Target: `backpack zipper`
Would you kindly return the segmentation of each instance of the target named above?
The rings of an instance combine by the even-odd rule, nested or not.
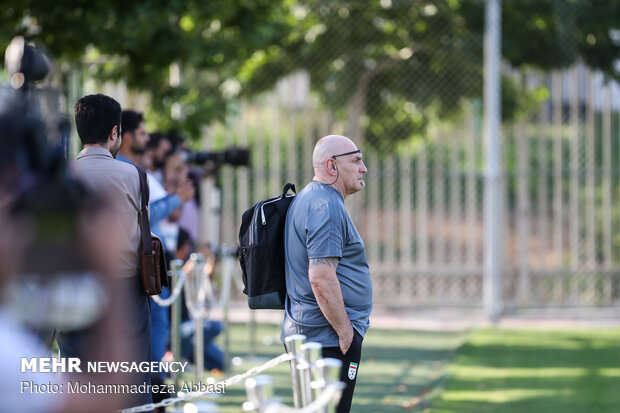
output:
[[[261,216],[262,225],[266,225],[266,220],[264,212],[264,209],[263,209],[266,204],[269,204],[277,201],[283,198],[279,197],[268,201],[266,201],[260,206]],[[296,195],[293,194],[286,194],[285,198],[286,197],[291,197]]]
[[[261,206],[260,211],[261,209],[261,217],[262,225],[266,225],[266,220],[263,207],[267,204],[275,202],[281,198],[277,198],[272,200],[264,202]]]

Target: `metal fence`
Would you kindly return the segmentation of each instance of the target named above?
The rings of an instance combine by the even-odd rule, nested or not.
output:
[[[563,72],[515,74],[524,88],[546,88],[550,93],[534,113],[504,126],[503,136],[505,204],[505,233],[504,303],[509,307],[617,306],[620,302],[620,145],[618,104],[620,93],[617,83],[603,83],[601,75],[579,66]],[[397,143],[391,151],[382,151],[363,141],[364,156],[368,169],[366,190],[348,198],[347,203],[365,242],[374,283],[376,303],[389,306],[481,306],[483,245],[482,215],[483,199],[481,108],[477,101],[463,103],[458,117],[431,125],[424,140]],[[301,99],[296,92],[291,95],[306,105],[293,105],[289,93],[298,90],[309,91],[308,77],[301,73],[281,81],[275,92],[254,101],[240,104],[224,125],[213,126],[204,146],[247,145],[253,150],[251,169],[223,169],[219,182],[222,193],[220,241],[226,244],[235,244],[241,213],[258,200],[278,194],[286,181],[293,181],[300,188],[312,178],[311,151],[317,139],[329,133],[347,133],[347,123],[319,108],[309,95]]]
[[[254,54],[241,73],[249,79],[241,91],[272,90],[257,97],[241,99],[229,105],[225,122],[206,127],[201,149],[211,150],[234,144],[251,148],[252,162],[250,169],[223,167],[218,178],[221,200],[216,201],[211,181],[205,183],[203,209],[218,209],[221,220],[203,212],[204,238],[222,244],[235,245],[242,212],[261,199],[277,195],[288,180],[300,188],[312,178],[311,153],[315,142],[325,134],[338,133],[351,137],[362,148],[369,171],[366,190],[347,199],[347,204],[366,245],[378,305],[392,306],[436,306],[479,307],[483,305],[483,267],[485,228],[483,220],[485,187],[482,113],[484,12],[482,2],[432,1],[296,1],[289,11],[296,24],[284,42]],[[502,292],[504,307],[599,307],[620,305],[620,92],[618,84],[580,64],[560,71],[514,70],[504,63],[502,138],[503,161],[501,177],[504,199],[501,205],[503,238]],[[504,3],[504,44],[506,57],[526,67],[537,60],[544,67],[565,66],[580,54],[578,13],[590,3],[552,1]],[[590,45],[606,37],[617,38],[617,29],[607,33],[589,32],[585,37]],[[545,35],[530,43],[527,37],[538,31]]]

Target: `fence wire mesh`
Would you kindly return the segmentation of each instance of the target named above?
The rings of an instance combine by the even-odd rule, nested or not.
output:
[[[368,170],[365,190],[348,198],[346,202],[366,246],[378,306],[482,306],[484,241],[483,68],[484,1],[324,0],[284,1],[280,15],[295,20],[281,42],[255,53],[240,70],[241,96],[228,105],[225,120],[207,127],[201,149],[212,150],[234,145],[251,148],[250,168],[221,167],[217,180],[221,193],[219,228],[207,229],[220,244],[235,245],[242,212],[258,201],[279,194],[287,181],[302,187],[313,177],[311,154],[316,140],[329,133],[346,134],[361,147]],[[620,42],[620,31],[606,23],[617,8],[615,1],[593,7],[588,1],[530,0],[521,2],[502,2],[502,164],[504,235],[503,299],[506,307],[556,307],[616,306],[620,305],[620,93],[618,70],[605,64]],[[598,54],[587,47],[601,44]]]
[[[482,34],[464,30],[463,10],[450,1],[427,3],[382,0],[378,2],[306,2],[298,11],[307,42],[316,44],[300,52],[298,70],[279,79],[272,92],[236,104],[225,123],[213,126],[204,146],[247,145],[252,149],[252,167],[247,170],[223,169],[219,180],[223,192],[221,241],[233,244],[242,211],[260,199],[277,195],[287,180],[302,186],[312,178],[311,154],[314,143],[329,132],[350,135],[362,149],[368,169],[366,190],[346,200],[365,243],[373,276],[377,303],[392,306],[481,306],[482,294],[483,225],[482,68]],[[505,62],[503,72],[503,174],[505,193],[505,238],[504,297],[506,306],[608,306],[620,303],[620,244],[617,235],[620,223],[619,138],[618,115],[620,94],[617,83],[581,63],[565,69],[549,70],[526,68],[515,69]],[[546,51],[561,61],[577,47],[573,36],[557,31],[562,47]],[[552,2],[559,17],[575,12],[561,2]]]

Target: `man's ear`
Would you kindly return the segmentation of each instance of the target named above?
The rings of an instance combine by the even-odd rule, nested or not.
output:
[[[333,172],[335,173],[336,171],[336,160],[333,158],[328,158],[327,161],[328,165],[328,169]],[[330,162],[331,161],[333,162]]]
[[[120,140],[121,138],[119,127],[118,125],[115,125],[111,131],[108,137],[108,140],[114,142],[112,141]]]

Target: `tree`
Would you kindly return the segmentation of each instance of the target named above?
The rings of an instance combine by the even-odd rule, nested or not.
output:
[[[176,127],[198,137],[201,126],[225,115],[226,103],[240,96],[252,96],[272,88],[280,77],[301,69],[310,73],[312,87],[325,106],[342,118],[348,117],[350,134],[377,145],[422,134],[430,119],[449,116],[457,111],[461,99],[480,98],[482,91],[482,38],[484,27],[484,0],[237,0],[231,1],[165,0],[89,2],[82,0],[70,3],[24,0],[18,3],[0,2],[0,46],[4,49],[13,35],[20,33],[47,46],[57,59],[75,64],[98,55],[105,56],[100,63],[86,65],[87,74],[101,80],[124,79],[131,88],[150,91],[159,125],[168,128]],[[613,67],[620,53],[620,35],[617,18],[620,13],[620,0],[524,0],[502,2],[503,56],[513,67],[564,68],[580,59],[612,78],[619,79],[620,73]],[[508,119],[515,113],[523,93],[510,79],[504,79],[504,118]],[[184,80],[180,85],[170,86],[169,69],[174,62],[182,68]],[[182,119],[171,119],[170,108],[177,101],[183,108]]]
[[[196,137],[201,126],[224,114],[226,102],[235,95],[235,84],[226,83],[226,79],[232,79],[240,66],[257,50],[266,48],[283,34],[286,27],[282,24],[280,2],[273,0],[200,1],[196,0],[148,0],[139,2],[114,0],[106,1],[44,2],[32,0],[17,2],[0,2],[0,47],[4,50],[12,37],[19,34],[47,48],[56,61],[70,63],[73,71],[77,65],[84,66],[87,75],[100,80],[123,80],[133,89],[151,92],[154,112],[159,114],[159,126],[180,128]],[[176,62],[183,70],[184,82],[177,86],[170,86],[169,67]],[[181,119],[170,119],[170,107],[175,102],[180,102],[185,110]]]
[[[239,76],[247,95],[271,88],[280,76],[302,68],[310,73],[312,87],[332,111],[349,117],[349,133],[361,138],[363,126],[365,138],[375,146],[421,133],[431,117],[448,115],[457,110],[460,98],[479,98],[482,93],[482,42],[484,27],[484,0],[439,0],[432,2],[393,0],[372,1],[340,0],[336,1],[304,0],[292,6],[292,14],[298,21],[281,46],[266,49],[259,59],[247,61]],[[613,35],[620,9],[620,0],[602,2],[588,1],[525,0],[517,2],[503,1],[503,56],[514,67],[531,66],[545,69],[566,67],[579,59],[615,78],[620,78],[613,65],[620,49],[619,35]],[[509,119],[515,113],[523,91],[505,77],[503,92],[504,119]]]

